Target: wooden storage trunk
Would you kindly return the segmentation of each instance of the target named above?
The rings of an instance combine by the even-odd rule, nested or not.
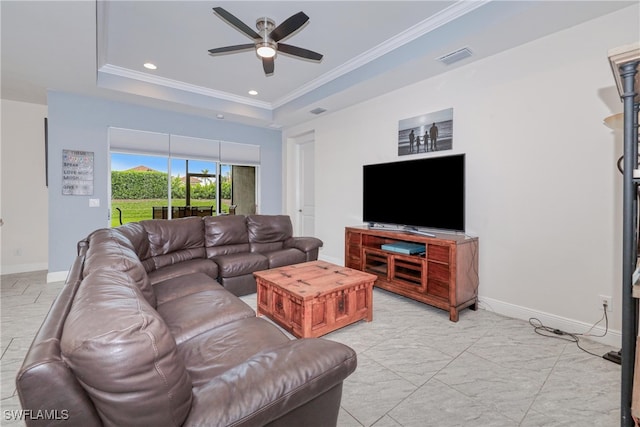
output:
[[[257,284],[257,314],[265,315],[296,337],[317,337],[360,320],[371,321],[373,316],[372,291],[375,275],[321,261],[313,261],[254,273]]]

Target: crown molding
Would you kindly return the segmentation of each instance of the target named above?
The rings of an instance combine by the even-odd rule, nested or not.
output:
[[[354,70],[428,33],[485,5],[494,0],[479,0],[475,1],[459,1],[391,38],[375,47],[355,57],[329,72],[315,79],[273,102],[273,108],[278,108]]]
[[[329,72],[315,79],[273,102],[260,101],[226,92],[212,89],[129,69],[106,63],[100,64],[101,60],[105,60],[104,55],[106,48],[106,36],[98,31],[98,56],[97,60],[99,68],[98,72],[191,93],[267,110],[272,111],[311,92],[332,81],[357,69],[404,45],[417,39],[432,31],[481,7],[494,0],[478,0],[476,1],[458,1],[439,12],[409,28],[386,41],[355,57]],[[103,23],[97,27],[106,26]]]
[[[106,64],[99,68],[98,72],[104,73],[121,77],[140,81],[154,85],[161,86],[205,96],[268,110],[272,110],[274,106],[270,103],[236,95],[226,92],[203,87],[175,80],[157,76],[109,64]]]

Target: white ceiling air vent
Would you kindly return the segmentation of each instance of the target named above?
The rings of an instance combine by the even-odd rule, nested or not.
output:
[[[442,56],[437,59],[446,65],[450,65],[456,62],[471,56],[472,52],[467,48],[465,47]]]
[[[318,115],[327,111],[326,109],[319,107],[315,108],[309,112],[315,115]]]

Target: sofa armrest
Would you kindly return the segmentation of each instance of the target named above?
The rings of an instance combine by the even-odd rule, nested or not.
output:
[[[286,249],[292,247],[300,250],[306,253],[317,249],[323,246],[323,241],[315,237],[293,237],[286,240],[284,245]]]
[[[314,261],[318,259],[319,249],[323,244],[322,240],[314,237],[291,237],[284,242],[284,248],[295,248],[301,251],[305,254],[305,262]]]
[[[194,389],[191,411],[183,426],[216,425],[224,426],[265,425],[299,407],[338,385],[355,370],[357,363],[356,353],[346,345],[318,338],[309,338],[289,341],[277,347],[258,353],[243,363],[227,371],[201,387]]]

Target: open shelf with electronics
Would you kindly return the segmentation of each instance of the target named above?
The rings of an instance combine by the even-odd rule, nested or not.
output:
[[[457,234],[435,233],[433,237],[401,231],[392,231],[372,228],[364,227],[346,227],[345,232],[345,266],[378,275],[375,286],[448,311],[451,321],[458,321],[459,311],[467,307],[477,309],[478,269],[478,238]],[[424,250],[409,251],[404,248],[409,244],[420,245]]]

